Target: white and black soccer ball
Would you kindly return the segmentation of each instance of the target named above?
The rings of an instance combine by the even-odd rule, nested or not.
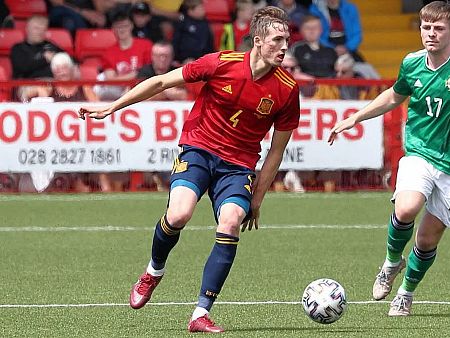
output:
[[[344,288],[335,280],[328,278],[322,278],[312,282],[305,288],[302,299],[302,304],[305,312],[309,318],[316,322],[323,324],[329,324],[334,322],[341,318],[347,307],[347,301]]]

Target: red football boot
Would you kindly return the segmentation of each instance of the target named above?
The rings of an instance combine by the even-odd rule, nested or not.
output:
[[[219,333],[224,332],[224,329],[219,326],[216,326],[214,322],[210,319],[208,315],[204,315],[204,316],[198,318],[190,321],[188,327],[188,331],[192,333],[196,332]]]
[[[152,293],[161,280],[163,276],[156,277],[149,274],[146,272],[142,274],[137,282],[133,287],[130,294],[130,300],[129,300],[131,308],[137,309],[142,308],[150,299]]]

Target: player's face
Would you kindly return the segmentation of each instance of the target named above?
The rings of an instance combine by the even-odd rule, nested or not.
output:
[[[274,24],[268,28],[268,33],[266,36],[259,44],[261,48],[261,55],[265,62],[273,66],[280,66],[284,58],[286,52],[288,48],[289,34],[288,28],[281,24]]]
[[[441,21],[431,22],[421,21],[421,34],[422,42],[426,50],[431,53],[438,53],[444,50],[449,50],[450,46],[450,30],[449,23],[445,21]]]

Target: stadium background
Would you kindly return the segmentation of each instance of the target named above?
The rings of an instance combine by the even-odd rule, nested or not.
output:
[[[360,47],[360,51],[368,63],[372,65],[380,75],[381,79],[328,79],[316,78],[312,80],[298,81],[302,88],[317,87],[315,97],[301,99],[338,99],[337,90],[341,86],[364,88],[364,99],[371,99],[378,93],[392,84],[401,60],[407,52],[420,48],[419,34],[417,34],[417,11],[420,1],[380,1],[353,1],[359,10],[363,31],[363,41]],[[327,167],[327,155],[323,159],[323,165],[318,165],[314,168],[306,163],[306,171],[296,167],[296,173],[305,191],[339,191],[368,189],[385,190],[391,188],[395,179],[397,161],[402,156],[401,141],[401,131],[405,111],[404,107],[383,116],[383,164],[377,168],[353,165],[352,171],[343,166],[341,170],[335,166]],[[105,49],[115,43],[115,36],[110,29],[81,29],[72,37],[69,32],[63,29],[50,27],[46,37],[66,51],[79,62],[81,79],[64,84],[93,85],[98,83],[95,79],[99,70],[100,58]],[[18,88],[28,85],[48,85],[48,81],[13,79],[9,55],[12,45],[23,40],[26,19],[34,14],[47,14],[44,0],[20,1],[5,1],[14,22],[14,28],[0,28],[0,79],[1,85],[0,100],[4,102],[16,100],[15,94]],[[159,173],[149,163],[148,170],[138,170],[131,168],[121,176],[115,174],[111,190],[118,191],[159,190],[167,190],[167,172]],[[24,173],[32,169],[21,168],[17,173],[17,166],[11,169],[6,168],[0,175],[0,189],[4,192],[32,192],[44,185],[35,182],[40,179],[45,182],[49,172],[56,171],[42,165],[37,175],[30,177]],[[214,36],[215,48],[219,49],[219,44],[224,25],[231,20],[235,1],[220,0],[218,1],[204,1],[206,16]],[[60,174],[53,175],[45,192],[81,191],[76,189],[71,178],[64,175]],[[15,120],[3,111],[2,118],[2,141],[7,143],[15,131]],[[97,174],[83,174],[82,179],[88,186],[87,191],[103,191],[100,182],[102,176],[97,168]],[[28,152],[27,159],[18,153],[14,162],[24,162],[40,150],[39,142],[25,144],[15,145]],[[282,170],[274,183],[273,189],[277,191],[293,190],[292,185],[282,184],[286,171]],[[80,104],[73,103],[71,110],[76,112]],[[134,85],[135,81],[112,83]],[[45,104],[40,104],[36,109],[45,111]],[[110,149],[106,141],[100,149]],[[167,101],[165,107],[170,110],[171,103]],[[73,143],[70,148],[84,145]],[[57,143],[58,151],[65,146]],[[7,126],[14,130],[6,130]],[[25,118],[28,112],[23,112]]]
[[[91,194],[77,194],[65,175],[53,180],[43,193],[37,195],[35,185],[26,174],[26,165],[20,170],[0,172],[0,276],[0,335],[7,337],[107,336],[112,337],[184,337],[189,311],[194,305],[202,265],[208,253],[214,230],[214,220],[207,200],[202,198],[196,213],[171,259],[167,275],[154,297],[154,302],[141,311],[131,310],[127,304],[128,293],[137,272],[146,264],[154,221],[159,218],[167,200],[166,187],[152,179],[156,169],[150,165],[146,170],[125,171],[126,183],[119,186],[120,193],[101,193],[98,183],[98,172],[87,177]],[[395,177],[398,159],[402,156],[401,140],[405,111],[403,107],[385,115],[380,121],[379,136],[381,153],[373,154],[382,163],[377,167],[327,168],[328,156],[317,169],[296,170],[306,193],[288,192],[282,181],[284,172],[277,179],[263,204],[261,229],[242,236],[237,260],[215,310],[215,319],[227,328],[229,337],[401,337],[448,337],[449,313],[448,250],[442,250],[436,263],[415,299],[414,315],[409,318],[387,319],[388,301],[375,303],[370,300],[372,280],[383,255],[387,221],[392,209],[389,199]],[[322,140],[313,129],[320,109],[342,113],[365,102],[346,102],[326,95],[342,85],[371,87],[372,96],[393,83],[401,60],[407,52],[421,48],[417,26],[417,9],[421,5],[412,1],[382,0],[372,1],[352,0],[359,8],[364,36],[360,51],[381,75],[381,79],[363,80],[318,79],[299,82],[301,86],[321,86],[324,90],[323,100],[305,100],[306,114],[297,135],[325,143],[327,125],[323,127]],[[11,9],[17,28],[0,28],[0,167],[19,166],[19,156],[35,156],[38,164],[39,141],[48,118],[64,113],[70,118],[81,104],[12,103],[15,89],[23,85],[49,83],[32,80],[12,80],[8,54],[12,45],[23,38],[24,20],[32,14],[46,14],[42,1],[4,1]],[[321,326],[310,321],[302,313],[300,298],[304,288],[310,281],[324,276],[336,279],[345,287],[350,304],[348,311],[341,320],[331,326]],[[230,17],[230,1],[205,0],[209,20],[215,33]],[[52,28],[53,39],[75,57],[81,52],[77,38],[68,39],[66,33]],[[86,76],[75,84],[97,84],[89,64],[80,63]],[[356,153],[349,144],[346,155],[371,157],[373,147]],[[160,102],[160,111],[174,110],[172,102]],[[30,127],[30,110],[35,119],[37,131]],[[92,133],[93,137],[106,134],[102,127]],[[52,129],[48,137],[58,136],[58,129]],[[449,246],[448,238],[444,236],[442,247]],[[42,183],[48,170],[40,170]],[[16,135],[17,127],[23,121],[21,132]],[[101,154],[103,161],[114,154]],[[185,103],[175,103],[182,112]],[[6,164],[6,153],[13,155]],[[130,85],[135,82],[114,83]],[[25,151],[34,149],[36,154]]]

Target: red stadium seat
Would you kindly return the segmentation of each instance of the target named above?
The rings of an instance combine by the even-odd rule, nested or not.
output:
[[[100,57],[88,57],[83,60],[81,64],[84,66],[89,67],[93,67],[98,70],[100,70],[101,69],[103,65],[102,58]]]
[[[220,22],[212,22],[209,24],[212,34],[213,32],[214,46],[215,50],[218,51],[220,50],[221,38],[222,35],[224,31],[224,24]]]
[[[74,49],[72,37],[68,30],[61,28],[49,28],[46,33],[46,39],[52,42],[65,51],[70,55],[73,56],[74,52]]]
[[[7,78],[10,79],[12,78],[12,67],[11,62],[9,57],[5,56],[0,56],[0,66],[3,70],[4,71]]]
[[[87,63],[82,63],[79,68],[80,70],[80,76],[82,80],[96,80],[98,74],[98,70],[97,66],[92,64]]]
[[[9,56],[10,52],[10,49],[16,44],[21,42],[25,40],[25,35],[23,31],[18,29],[11,29],[4,28],[0,29],[0,55],[4,55]]]
[[[10,101],[11,99],[11,88],[7,88],[4,86],[0,86],[0,102]],[[1,65],[0,66],[0,81],[9,81],[10,79]]]
[[[27,20],[25,19],[14,19],[14,28],[23,31],[24,33],[26,32],[26,28]]]
[[[203,0],[203,2],[206,14],[206,19],[211,22],[231,22],[230,9],[227,0]]]
[[[47,13],[47,9],[46,5],[45,0],[5,0],[5,2],[10,11],[11,15],[15,18],[27,18],[33,15],[39,14],[45,16]]]
[[[75,54],[79,61],[81,61],[88,57],[101,57],[105,50],[113,46],[116,42],[116,38],[112,30],[108,29],[80,29],[76,31],[75,40]]]

